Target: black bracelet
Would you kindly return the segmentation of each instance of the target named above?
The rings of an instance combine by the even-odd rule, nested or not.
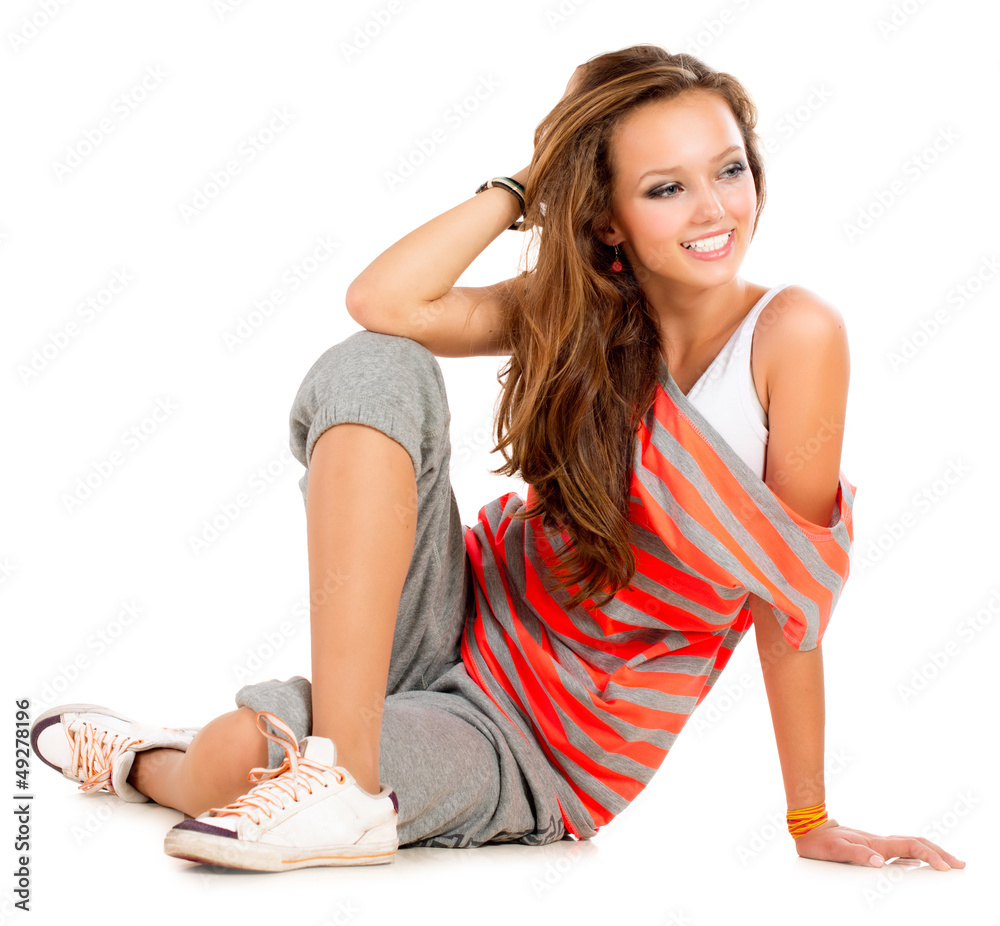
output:
[[[525,204],[524,197],[524,189],[522,185],[511,178],[505,177],[494,177],[483,182],[475,192],[477,194],[487,189],[495,187],[502,187],[517,197],[519,202],[522,216],[523,216]],[[520,230],[524,222],[518,220],[508,226],[508,230]]]

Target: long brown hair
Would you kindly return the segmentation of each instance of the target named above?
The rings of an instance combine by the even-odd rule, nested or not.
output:
[[[764,173],[755,127],[758,113],[748,93],[732,75],[714,70],[690,54],[671,54],[656,45],[637,45],[591,58],[578,73],[579,83],[538,123],[525,194],[525,222],[538,256],[534,267],[519,274],[506,297],[506,323],[512,355],[497,377],[502,385],[495,425],[496,446],[507,462],[492,473],[521,476],[533,489],[538,501],[514,517],[521,521],[538,515],[557,558],[545,560],[560,589],[581,584],[565,603],[572,608],[599,591],[607,596],[595,606],[604,606],[636,573],[629,518],[631,478],[638,426],[655,398],[660,345],[658,325],[628,262],[621,273],[608,272],[615,251],[598,239],[610,227],[613,171],[611,140],[616,128],[637,106],[694,89],[712,90],[727,102],[740,128],[757,195],[754,231],[764,202]]]

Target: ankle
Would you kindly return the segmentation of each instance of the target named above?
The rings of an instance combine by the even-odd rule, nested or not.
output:
[[[378,795],[381,789],[379,780],[377,775],[373,776],[359,777],[352,774],[358,786],[365,791],[372,795]]]
[[[139,752],[134,755],[132,766],[126,779],[129,784],[142,794],[149,797],[149,784],[168,769],[173,772],[178,761],[184,754],[182,750],[166,747],[160,747]]]
[[[378,772],[368,767],[348,766],[338,761],[338,765],[347,769],[359,787],[371,794],[376,795],[380,792],[380,784]]]
[[[338,754],[335,765],[344,769],[352,776],[359,787],[372,794],[378,794],[380,790],[380,781],[377,760],[373,761],[365,758]]]

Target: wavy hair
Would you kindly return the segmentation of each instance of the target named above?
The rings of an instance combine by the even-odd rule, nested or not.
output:
[[[565,605],[571,608],[594,596],[596,608],[604,605],[631,581],[636,570],[630,525],[630,488],[638,427],[655,398],[660,344],[658,323],[623,252],[623,272],[607,272],[615,251],[597,237],[610,227],[614,173],[612,138],[618,126],[636,107],[696,89],[713,91],[727,101],[740,129],[757,195],[754,232],[764,203],[764,169],[755,128],[758,113],[748,93],[732,75],[714,70],[690,54],[671,54],[656,45],[637,45],[591,58],[579,70],[574,88],[537,125],[525,194],[525,230],[531,232],[529,247],[538,250],[534,267],[519,274],[504,297],[505,324],[512,355],[497,376],[502,388],[495,423],[496,446],[507,463],[491,472],[503,475],[520,474],[537,496],[530,508],[514,515],[520,521],[538,516],[555,555],[544,559],[559,588],[572,592]]]

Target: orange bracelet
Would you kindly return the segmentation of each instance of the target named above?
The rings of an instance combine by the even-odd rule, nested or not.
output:
[[[793,838],[797,839],[812,829],[827,821],[828,817],[824,801],[811,807],[795,810],[789,810],[786,814],[786,820],[789,831]]]

